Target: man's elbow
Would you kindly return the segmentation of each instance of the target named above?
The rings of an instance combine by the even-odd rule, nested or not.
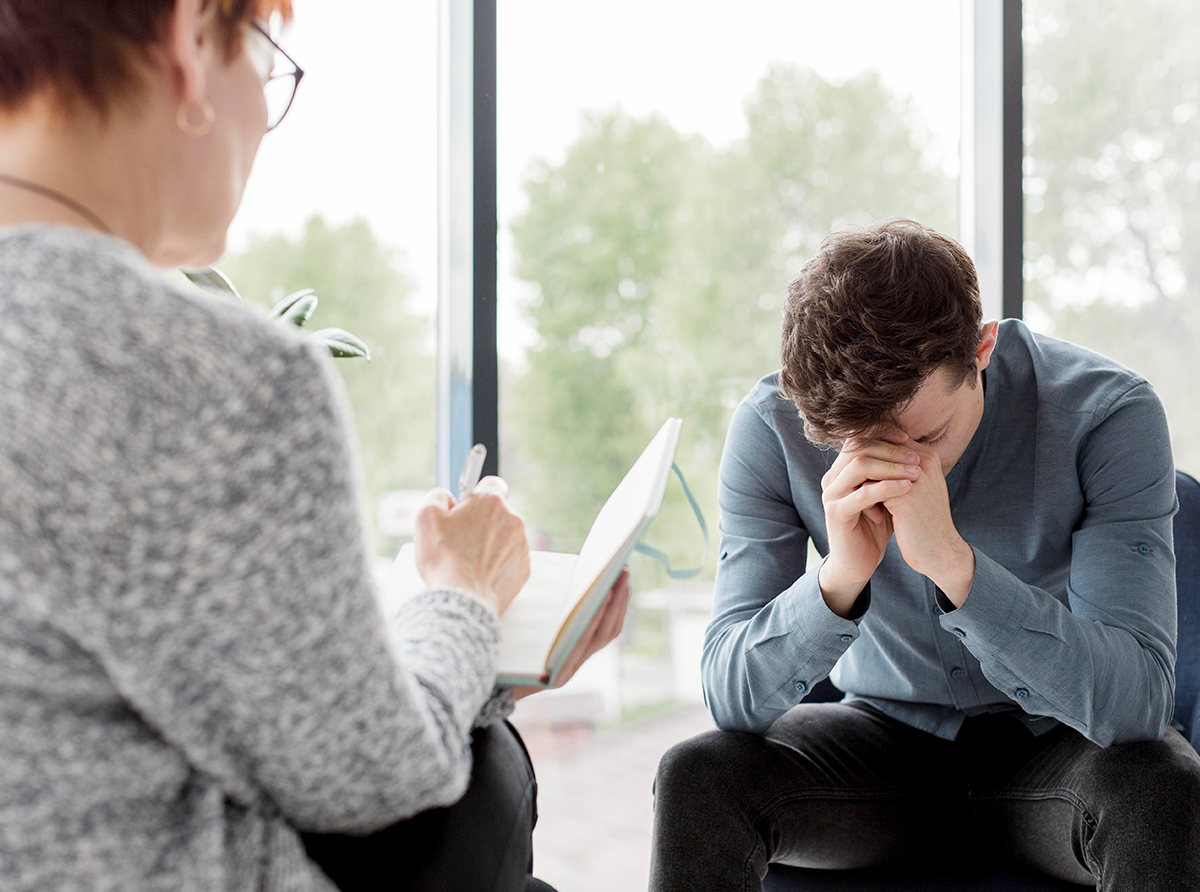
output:
[[[1112,723],[1106,727],[1097,728],[1095,733],[1086,735],[1094,742],[1103,747],[1122,744],[1158,741],[1170,727],[1174,711],[1174,695],[1173,686],[1170,681],[1162,680],[1154,684],[1143,701],[1144,707],[1140,710]]]
[[[765,732],[770,723],[757,718],[748,701],[749,693],[732,690],[728,678],[710,679],[706,671],[702,686],[705,704],[718,730],[745,732],[760,734]]]

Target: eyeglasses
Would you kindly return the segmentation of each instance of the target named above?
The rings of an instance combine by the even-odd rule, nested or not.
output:
[[[263,80],[268,112],[268,132],[276,128],[286,115],[291,106],[304,71],[272,37],[266,27],[258,21],[251,21],[250,25],[268,43],[262,47],[266,51],[251,56]],[[279,62],[280,55],[285,62]]]

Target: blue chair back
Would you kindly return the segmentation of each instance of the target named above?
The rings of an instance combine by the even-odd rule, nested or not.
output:
[[[1175,724],[1194,747],[1200,750],[1200,483],[1188,474],[1176,471],[1179,510],[1174,521],[1174,535],[1178,605],[1178,655],[1176,667],[1176,687]]]

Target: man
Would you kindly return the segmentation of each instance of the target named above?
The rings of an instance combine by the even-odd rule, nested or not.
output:
[[[719,488],[722,540],[713,614],[702,659],[706,701],[720,729],[673,747],[658,769],[652,890],[757,890],[770,861],[819,868],[859,868],[922,852],[943,860],[1005,851],[1057,877],[1110,890],[1200,890],[1200,758],[1169,724],[1173,709],[1176,616],[1172,519],[1177,504],[1167,424],[1150,384],[1105,357],[1032,332],[1016,320],[983,324],[974,266],[959,244],[910,220],[833,234],[790,285],[783,328],[782,371],[761,381],[734,413],[723,457]],[[836,704],[801,702],[830,671],[847,698]],[[805,563],[810,539],[824,560]]]

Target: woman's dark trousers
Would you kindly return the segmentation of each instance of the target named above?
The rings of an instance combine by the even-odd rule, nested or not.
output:
[[[536,819],[536,781],[529,757],[515,730],[505,721],[474,731],[472,737],[473,768],[469,786],[463,797],[451,807],[432,809],[364,837],[305,833],[303,839],[308,853],[343,892],[554,892],[550,887],[532,877],[532,832]]]

